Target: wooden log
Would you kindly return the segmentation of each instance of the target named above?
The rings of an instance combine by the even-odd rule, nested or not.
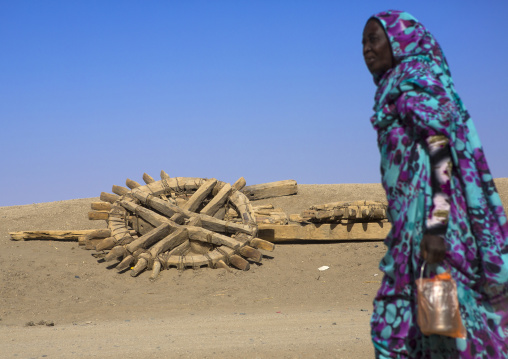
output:
[[[250,268],[250,264],[243,258],[237,255],[232,255],[229,259],[230,264],[239,269],[244,271],[248,271]]]
[[[246,181],[244,177],[240,177],[232,186],[233,190],[240,190],[244,188],[246,184]]]
[[[241,248],[240,248],[238,252],[244,257],[245,257],[255,262],[260,263],[262,259],[262,253],[256,249],[253,248],[249,246],[245,246]]]
[[[130,189],[134,189],[142,186],[141,185],[141,184],[137,182],[127,178],[126,180],[126,184]]]
[[[111,203],[105,202],[92,202],[91,205],[91,209],[93,210],[106,211],[110,211],[112,207]]]
[[[158,276],[161,270],[161,263],[159,259],[155,259],[154,262],[151,276],[149,277],[150,281],[154,281]]]
[[[294,180],[282,180],[284,181],[279,181],[261,184],[248,186],[243,188],[242,192],[246,195],[249,200],[257,200],[267,198],[283,196],[292,195],[297,194],[297,182]]]
[[[128,268],[134,263],[135,259],[136,258],[132,255],[128,255],[117,265],[116,270],[120,272]]]
[[[109,216],[109,211],[89,211],[88,214],[88,219],[91,220],[108,220]]]
[[[144,182],[147,184],[153,183],[156,182],[155,179],[146,173],[144,173],[142,179],[143,177]]]
[[[78,238],[79,245],[86,245],[90,241],[94,239],[98,239],[102,240],[103,239],[111,236],[111,230],[109,229],[98,229],[100,230],[95,230],[82,236]]]
[[[104,239],[87,239],[86,241],[80,242],[80,246],[87,250],[95,250],[97,245]]]
[[[205,214],[211,216],[213,216],[217,211],[226,201],[228,197],[232,190],[231,184],[227,183],[222,188],[217,195],[215,195],[211,201],[200,211],[201,214]]]
[[[261,249],[269,251],[274,251],[275,247],[275,245],[271,242],[258,238],[254,238],[250,240],[250,244],[255,248]]]
[[[268,209],[269,210],[273,210],[274,208],[273,204],[268,204],[264,205],[261,205],[253,206],[253,208],[255,212],[259,212],[259,211]]]
[[[96,232],[96,229],[92,229],[88,230],[58,230],[36,231],[28,231],[8,232],[12,240],[24,241],[25,240],[32,240],[36,239],[41,240],[49,240],[72,241],[79,241],[79,238],[87,234]]]
[[[205,181],[193,195],[189,199],[182,207],[184,209],[192,212],[196,211],[203,201],[210,193],[216,184],[217,180],[213,178]]]
[[[148,260],[143,257],[139,257],[135,265],[131,271],[130,274],[132,277],[136,277],[138,275],[148,267]]]
[[[170,218],[176,213],[184,213],[184,210],[170,202],[165,201],[139,189],[134,189],[136,190],[132,190],[132,195],[137,199],[143,204],[161,213]]]
[[[193,216],[188,220],[187,225],[190,226],[202,227],[202,224],[201,219],[197,216]]]
[[[106,202],[113,203],[119,199],[119,196],[117,195],[104,192],[101,192],[100,196],[100,200]]]
[[[218,260],[215,264],[215,269],[219,269],[219,268],[227,270],[229,272],[231,272],[231,270],[229,266],[222,260]]]
[[[229,199],[233,205],[237,210],[240,214],[243,224],[251,226],[256,229],[256,223],[254,215],[254,211],[250,202],[246,196],[242,192],[238,191],[233,191],[229,197]]]
[[[157,227],[164,223],[168,223],[171,222],[170,219],[141,206],[134,203],[130,201],[123,200],[118,202],[121,206],[125,208],[131,212],[138,215],[152,225]]]
[[[140,237],[127,245],[126,244],[126,249],[131,253],[135,252],[138,248],[148,248],[155,243],[161,239],[169,235],[173,228],[167,223],[163,223],[157,227],[153,230]]]
[[[377,222],[354,223],[346,224],[316,224],[312,223],[306,224],[272,225],[259,224],[258,237],[271,242],[278,242],[316,240],[324,241],[331,240],[384,240],[388,234],[391,228],[391,224],[387,221],[381,221]]]
[[[175,248],[184,242],[188,237],[186,229],[181,228],[174,231],[170,234],[153,245],[149,252],[152,258],[156,258],[159,254]]]
[[[242,223],[238,223],[234,222],[221,220],[207,215],[199,214],[197,217],[200,219],[201,225],[204,228],[215,232],[228,233],[235,233],[237,232],[249,234],[254,234],[256,228],[246,225]]]
[[[96,245],[96,251],[100,252],[101,251],[111,249],[115,246],[116,246],[117,241],[115,237],[109,237],[104,239]]]
[[[123,258],[131,253],[126,252],[128,251],[122,246],[115,246],[105,257],[105,261],[107,262],[121,258],[123,259]]]
[[[241,243],[235,239],[224,235],[207,230],[203,228],[195,227],[192,226],[187,228],[189,239],[194,240],[205,242],[212,243],[216,245],[223,245],[228,247],[232,249],[236,249],[240,247]]]
[[[159,194],[160,198],[166,201],[173,202],[171,203],[176,204],[176,202],[172,197],[171,199],[171,194],[169,193],[164,194],[164,193]],[[167,181],[170,180],[170,176],[163,170],[161,170],[160,175],[161,181],[163,184],[167,184]]]
[[[190,248],[190,242],[188,239],[181,244],[175,248],[171,250],[166,253],[166,256],[171,256],[175,255],[178,256],[182,255],[187,252]]]
[[[120,196],[127,194],[130,190],[127,188],[122,186],[114,185],[112,187],[112,192]]]
[[[163,170],[161,170],[160,175],[161,180],[169,180],[171,177]]]

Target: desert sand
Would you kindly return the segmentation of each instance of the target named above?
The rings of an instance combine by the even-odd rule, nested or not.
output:
[[[252,264],[249,271],[202,268],[180,272],[175,269],[162,271],[156,282],[148,281],[150,273],[146,272],[133,279],[128,273],[119,273],[93,256],[95,252],[82,249],[76,242],[50,241],[12,241],[7,232],[24,230],[105,228],[105,221],[88,221],[87,216],[91,202],[98,198],[90,198],[0,208],[0,279],[0,358],[196,358],[373,358],[369,322],[372,311],[372,301],[379,286],[382,275],[377,266],[385,251],[383,240],[292,243],[277,244],[274,252],[266,252],[261,264]],[[289,214],[298,213],[312,205],[351,200],[386,200],[380,184],[332,184],[328,185],[299,185],[298,195],[261,200],[253,204],[270,203],[282,208]],[[504,204],[508,204],[508,178],[495,180]],[[319,271],[320,266],[329,266],[329,270]]]

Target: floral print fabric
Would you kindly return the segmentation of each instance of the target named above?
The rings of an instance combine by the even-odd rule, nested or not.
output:
[[[371,320],[372,336],[377,358],[508,358],[508,230],[507,219],[487,164],[483,150],[472,121],[455,90],[446,59],[438,43],[422,24],[408,13],[397,11],[386,11],[373,16],[384,28],[392,48],[395,66],[380,76],[373,76],[377,87],[372,124],[378,134],[378,144],[381,156],[381,175],[388,202],[388,215],[393,227],[385,240],[387,251],[380,264],[384,277],[374,302],[374,312]],[[419,277],[421,264],[420,242],[436,214],[436,198],[432,182],[433,175],[431,156],[435,139],[446,148],[452,162],[447,176],[440,176],[440,189],[448,201],[448,214],[444,236],[447,247],[446,259],[441,265],[432,265],[430,274],[449,270],[458,287],[461,316],[468,332],[466,340],[433,335],[423,336],[416,325],[416,292],[415,279]]]

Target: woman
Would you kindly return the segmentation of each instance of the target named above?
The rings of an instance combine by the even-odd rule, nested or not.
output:
[[[508,230],[507,219],[488,167],[474,126],[455,89],[447,63],[440,46],[424,26],[408,13],[397,11],[386,11],[371,17],[365,27],[362,40],[364,59],[377,87],[372,123],[378,134],[378,145],[380,150],[382,182],[387,196],[389,217],[393,227],[385,241],[388,249],[379,266],[385,274],[374,302],[374,310],[371,322],[373,341],[378,358],[508,358]],[[416,323],[416,296],[415,279],[420,276],[420,268],[425,258],[429,265],[429,275],[449,270],[457,283],[462,320],[467,330],[467,339],[456,339],[437,335],[423,336]]]

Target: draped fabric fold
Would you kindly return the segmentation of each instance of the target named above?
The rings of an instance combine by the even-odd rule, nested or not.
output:
[[[381,156],[382,183],[387,195],[389,216],[393,227],[385,242],[388,250],[380,265],[385,275],[375,300],[372,321],[372,334],[377,357],[407,356],[413,358],[455,358],[473,358],[483,353],[481,358],[508,358],[508,229],[507,218],[498,194],[474,125],[455,88],[445,56],[436,40],[416,19],[407,13],[398,11],[386,11],[373,16],[384,28],[391,46],[395,65],[381,76],[373,76],[377,86],[372,124],[378,134],[378,144]],[[416,325],[415,295],[416,291],[414,280],[418,277],[421,263],[420,244],[432,206],[432,168],[427,143],[432,136],[446,136],[452,164],[447,189],[451,204],[445,238],[447,252],[444,264],[433,269],[435,273],[449,270],[458,284],[462,316],[468,331],[468,338],[464,340],[433,336],[422,336]]]

